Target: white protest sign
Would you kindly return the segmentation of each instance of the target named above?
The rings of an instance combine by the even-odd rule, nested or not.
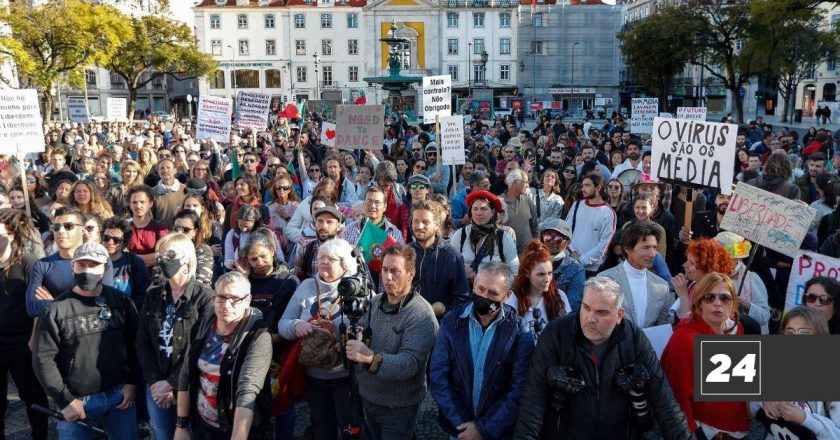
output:
[[[653,120],[658,114],[658,98],[632,98],[632,104],[631,133],[635,133],[650,134],[652,130]]]
[[[232,104],[230,98],[200,95],[198,105],[198,111],[196,121],[196,140],[215,140],[221,143],[228,143],[230,134],[231,122],[231,108]]]
[[[82,98],[77,98],[69,97],[67,105],[70,122],[75,122],[90,123],[86,101]]]
[[[120,98],[108,97],[107,100],[107,117],[109,121],[127,121],[128,118],[127,113],[127,98]]]
[[[321,136],[320,141],[324,146],[331,147],[335,147],[336,128],[336,124],[329,122],[323,121],[321,128]]]
[[[796,255],[805,236],[816,214],[816,210],[811,207],[750,185],[742,182],[737,185],[720,225],[721,229],[733,232],[761,245],[792,257]]]
[[[709,122],[691,121],[656,117],[653,124],[651,173],[657,180],[671,180],[684,182],[699,186],[717,188],[724,194],[730,194],[734,175],[734,167],[737,131],[737,125]]]
[[[666,118],[673,118],[673,116],[671,113],[667,112],[660,112],[659,115],[659,117]]]
[[[462,115],[454,115],[440,118],[440,143],[442,163],[446,165],[463,165],[465,161],[464,132],[464,119]]]
[[[236,105],[236,119],[238,128],[242,129],[247,128],[257,131],[262,131],[266,130],[268,122],[268,113],[271,100],[271,96],[267,94],[254,92],[248,92],[239,90],[237,94]]]
[[[0,154],[35,153],[45,151],[45,141],[37,91],[33,89],[7,89],[0,91]]]
[[[823,276],[835,279],[840,280],[840,259],[832,258],[821,254],[804,251],[799,251],[793,259],[789,281],[787,287],[784,311],[786,312],[796,306],[803,305],[803,299],[805,292],[805,283],[811,279],[818,276]]]
[[[677,116],[675,116],[679,119],[683,119],[701,121],[706,121],[707,113],[707,107],[677,107]]]
[[[384,137],[384,105],[336,105],[336,128],[335,147],[342,149],[382,149]]]
[[[440,75],[438,76],[431,76],[423,77],[423,119],[424,123],[434,123],[436,116],[443,117],[452,115],[451,95],[451,75]]]
[[[648,339],[658,358],[661,358],[661,355],[670,338],[673,333],[673,327],[670,323],[642,329]]]

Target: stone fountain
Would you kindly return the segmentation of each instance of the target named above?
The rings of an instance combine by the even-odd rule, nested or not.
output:
[[[400,74],[402,63],[402,57],[400,53],[400,46],[409,40],[397,37],[397,23],[393,20],[387,38],[381,38],[380,41],[385,43],[389,46],[388,65],[389,74],[385,76],[366,77],[362,79],[371,87],[378,83],[382,89],[390,92],[385,103],[386,115],[392,115],[396,113],[405,113],[410,121],[416,121],[416,96],[406,97],[403,92],[410,89],[412,84],[422,83],[422,76],[404,76]]]

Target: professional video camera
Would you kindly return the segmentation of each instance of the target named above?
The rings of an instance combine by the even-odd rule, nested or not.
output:
[[[354,275],[343,277],[339,282],[337,289],[342,313],[347,316],[351,322],[357,322],[368,309],[371,295],[373,291],[373,287],[368,277],[365,273],[358,273]]]

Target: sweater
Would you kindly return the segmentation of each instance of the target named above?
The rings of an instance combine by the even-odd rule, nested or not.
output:
[[[155,189],[157,192],[155,196],[154,205],[154,218],[168,228],[172,228],[175,215],[180,211],[186,196],[181,184],[176,179],[179,189],[175,191],[163,194],[163,188],[159,184]]]
[[[438,328],[438,324],[431,306],[421,295],[411,294],[410,298],[406,297],[396,312],[388,311],[388,304],[379,305],[386,300],[387,294],[379,294],[372,299],[370,305],[371,312],[360,320],[360,324],[372,331],[370,349],[383,356],[379,370],[374,374],[364,370],[358,375],[359,393],[363,399],[376,405],[394,408],[417,405],[424,399],[426,392],[426,368]]]
[[[506,205],[505,218],[504,224],[511,227],[515,233],[517,253],[521,253],[527,246],[528,242],[538,236],[538,218],[536,208],[532,200],[525,194],[520,194],[516,199],[509,199],[506,194],[504,200]]]
[[[579,255],[579,261],[587,271],[596,271],[603,262],[610,241],[615,233],[616,223],[616,215],[607,203],[593,205],[587,200],[582,200],[575,203],[571,208],[565,220],[572,226],[573,235],[569,247],[573,251]]]

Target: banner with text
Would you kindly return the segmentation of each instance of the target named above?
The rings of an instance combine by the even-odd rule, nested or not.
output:
[[[799,251],[794,258],[791,269],[791,273],[787,289],[784,311],[786,312],[796,306],[803,305],[803,299],[805,292],[805,283],[814,277],[821,276],[829,277],[840,281],[840,259],[828,257],[828,256],[816,253],[804,251]]]
[[[82,98],[74,98],[70,97],[67,104],[69,118],[71,122],[75,122],[88,123],[90,122],[86,101]]]
[[[724,194],[730,194],[734,175],[734,167],[737,132],[737,125],[656,117],[654,121],[654,129],[652,133],[652,150],[651,172],[657,180],[671,180],[685,182],[697,186],[717,188]]]
[[[384,137],[384,105],[338,105],[336,109],[336,130],[335,147],[342,149],[382,149]]]
[[[740,235],[754,242],[792,257],[796,255],[805,236],[816,214],[816,210],[809,206],[741,182],[737,185],[721,223],[720,228]]]
[[[442,163],[446,165],[463,165],[465,161],[464,130],[464,119],[462,115],[454,115],[440,118],[440,143]]]
[[[238,128],[242,129],[249,128],[256,131],[263,131],[267,129],[269,107],[271,102],[271,96],[268,94],[253,92],[246,92],[241,90],[237,92],[236,107],[236,118]]]
[[[127,98],[118,98],[109,97],[107,100],[107,117],[109,121],[128,121],[127,110]]]
[[[215,140],[220,143],[226,143],[230,142],[231,117],[231,110],[232,104],[230,98],[201,95],[199,98],[197,118],[196,119],[196,140]]]
[[[335,147],[336,129],[336,124],[329,122],[324,121],[322,124],[321,129],[320,141],[322,145],[329,147]]]
[[[423,77],[423,98],[422,102],[423,108],[423,119],[424,123],[434,123],[436,116],[443,117],[452,115],[451,93],[451,75],[440,75],[438,76],[429,76]]]
[[[683,119],[701,121],[706,121],[707,113],[707,107],[677,107],[677,119]]]
[[[35,89],[8,89],[0,91],[0,154],[15,154],[45,152],[45,142],[38,94]]]
[[[631,114],[631,133],[651,134],[652,130],[654,118],[658,116],[658,98],[632,98]]]

